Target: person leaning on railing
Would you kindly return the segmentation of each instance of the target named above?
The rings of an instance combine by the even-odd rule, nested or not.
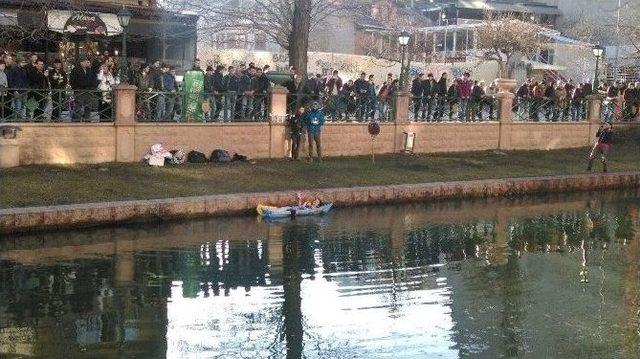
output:
[[[10,101],[7,93],[8,83],[7,77],[5,71],[6,66],[4,61],[0,59],[0,122],[6,119],[11,110],[10,109]]]
[[[49,84],[52,90],[52,120],[60,120],[61,113],[65,106],[66,100],[66,93],[65,93],[68,83],[68,77],[63,68],[62,60],[55,59],[53,63],[53,68],[48,71],[48,78]]]
[[[178,85],[174,74],[175,68],[166,64],[162,64],[162,78],[163,87],[165,92],[169,93],[166,99],[166,105],[163,118],[166,121],[172,121],[174,117],[175,110],[175,106],[178,99]]]
[[[24,67],[15,62],[13,55],[6,55],[5,58],[6,68],[5,72],[7,76],[8,86],[11,91],[9,95],[11,102],[11,113],[6,115],[15,119],[23,119],[26,115],[24,106],[25,104],[24,98],[25,90],[28,86],[26,71]]]
[[[45,68],[44,61],[40,59],[37,59],[35,65],[29,69],[27,73],[28,83],[31,90],[29,91],[28,100],[33,102],[32,117],[34,119],[43,119],[44,112],[47,102],[47,96],[46,92],[49,87],[47,76],[48,74]]]
[[[266,75],[263,72],[262,68],[257,67],[255,71],[256,71],[255,77],[252,80],[252,85],[254,93],[254,101],[253,120],[263,120],[266,118],[267,106],[267,101],[268,93],[270,86],[270,82]]]
[[[78,119],[84,119],[91,111],[95,109],[95,98],[93,93],[96,89],[98,84],[96,73],[91,68],[91,64],[89,58],[84,58],[80,61],[79,66],[75,66],[70,75],[70,83],[71,87],[74,91],[75,105],[74,117]]]
[[[225,69],[223,65],[217,65],[212,75],[210,87],[213,94],[213,101],[214,102],[210,103],[211,109],[211,120],[219,120],[220,112],[224,110],[224,100],[223,93],[225,92],[224,77],[222,73]]]

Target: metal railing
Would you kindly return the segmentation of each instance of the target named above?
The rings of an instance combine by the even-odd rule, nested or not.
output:
[[[588,114],[588,101],[581,99],[569,100],[571,99],[562,100],[546,98],[530,98],[518,97],[514,99],[512,110],[513,121],[532,122],[571,122],[586,121]]]
[[[200,102],[195,106],[200,106],[200,110],[196,120],[204,122],[268,122],[270,109],[269,103],[270,97],[268,93],[260,94],[241,94],[233,92],[228,92],[217,94],[204,94],[201,98],[187,99],[183,92],[139,91],[136,94],[136,117],[138,122],[181,122],[194,119],[186,119],[186,111],[184,111],[188,101]]]
[[[348,121],[365,122],[373,120],[383,122],[388,122],[394,120],[395,102],[395,97],[389,97],[384,99],[377,96],[365,95],[357,95],[353,93],[332,95],[326,94],[315,95],[303,94],[287,94],[287,115],[293,115],[299,107],[310,108],[313,102],[318,102],[325,117],[326,121],[333,122]]]
[[[1,89],[0,94],[0,122],[112,122],[114,118],[114,100],[112,91],[92,90],[46,89],[15,89]]]
[[[456,97],[440,96],[433,96],[429,97],[411,97],[409,107],[409,120],[419,122],[445,122],[456,121],[460,122],[475,121],[494,121],[498,119],[499,103],[495,96],[485,96],[481,98],[461,99]]]

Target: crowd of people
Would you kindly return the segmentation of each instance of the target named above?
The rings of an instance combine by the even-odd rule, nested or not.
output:
[[[0,87],[1,105],[0,109],[2,118],[29,119],[41,120],[46,119],[59,119],[64,116],[77,119],[94,117],[98,119],[112,118],[112,87],[119,83],[115,60],[106,52],[92,59],[82,58],[77,64],[70,66],[59,59],[54,59],[50,66],[36,54],[30,54],[26,59],[16,60],[15,54],[4,52],[0,55]],[[66,69],[70,69],[68,75]]]
[[[59,59],[52,60],[51,67],[35,53],[17,61],[15,54],[0,53],[0,117],[24,119],[110,119],[112,115],[112,88],[120,82],[117,60],[106,51],[91,58],[83,58],[72,66]],[[395,95],[400,89],[400,79],[390,72],[379,83],[374,74],[360,73],[357,79],[346,79],[336,69],[328,75],[312,74],[305,80],[290,67],[290,80],[283,85],[289,90],[287,114],[294,115],[300,107],[316,102],[329,120],[383,121],[392,119]],[[529,78],[516,88],[513,110],[514,119],[537,121],[584,120],[587,116],[587,96],[598,93],[604,96],[603,115],[606,122],[636,118],[640,111],[640,83],[604,83],[595,90],[590,82],[576,83],[572,80],[539,81]],[[471,121],[496,120],[498,109],[496,97],[498,89],[496,84],[472,79],[470,72],[453,79],[444,71],[437,78],[431,73],[418,73],[410,82],[411,103],[409,107],[409,117],[415,121]],[[257,66],[253,63],[230,66],[221,65],[201,67],[200,61],[196,60],[191,70],[203,71],[204,102],[203,107],[205,121],[257,121],[266,119],[269,113],[270,65]],[[183,84],[178,80],[176,67],[157,61],[130,66],[126,80],[138,87],[136,116],[141,120],[174,121],[181,119],[183,101]]]
[[[494,82],[487,86],[484,81],[472,80],[470,73],[466,72],[460,77],[454,79],[449,84],[448,73],[443,72],[437,81],[432,73],[428,73],[425,79],[423,73],[418,74],[413,80],[411,85],[412,103],[411,109],[414,121],[441,121],[445,119],[451,120],[456,119],[460,121],[472,121],[495,118],[495,96],[497,88]]]

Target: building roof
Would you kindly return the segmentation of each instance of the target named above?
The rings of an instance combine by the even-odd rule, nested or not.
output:
[[[497,11],[521,13],[521,12],[544,15],[561,15],[561,11],[555,6],[548,5],[543,3],[526,1],[508,1],[486,0],[457,0],[457,1],[450,3],[461,9],[490,10]],[[432,4],[425,7],[424,11],[428,12],[445,10],[451,4]]]
[[[16,0],[0,0],[0,7],[7,7],[16,9],[31,10],[55,9],[60,10],[81,10],[94,12],[113,13],[117,13],[123,6],[123,4],[91,1],[37,0],[30,1]],[[190,14],[186,14],[169,11],[160,7],[152,6],[128,5],[126,7],[132,14],[136,18],[163,19],[174,19],[182,21],[195,23],[198,19],[198,15]]]

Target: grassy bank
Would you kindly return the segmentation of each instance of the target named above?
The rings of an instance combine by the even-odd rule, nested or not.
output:
[[[396,155],[377,156],[373,165],[368,157],[327,158],[323,163],[294,162],[286,160],[263,160],[251,165],[247,163],[194,165],[190,164],[172,167],[155,168],[142,164],[114,164],[59,166],[27,166],[0,171],[0,208],[136,199],[149,199],[199,195],[280,190],[376,185],[499,178],[521,177],[586,173],[585,167],[588,148],[548,151],[520,151],[504,152],[492,151],[414,156]],[[640,154],[636,145],[616,145],[610,155],[609,171],[614,172],[640,171]],[[599,172],[602,166],[598,162],[594,168]]]

